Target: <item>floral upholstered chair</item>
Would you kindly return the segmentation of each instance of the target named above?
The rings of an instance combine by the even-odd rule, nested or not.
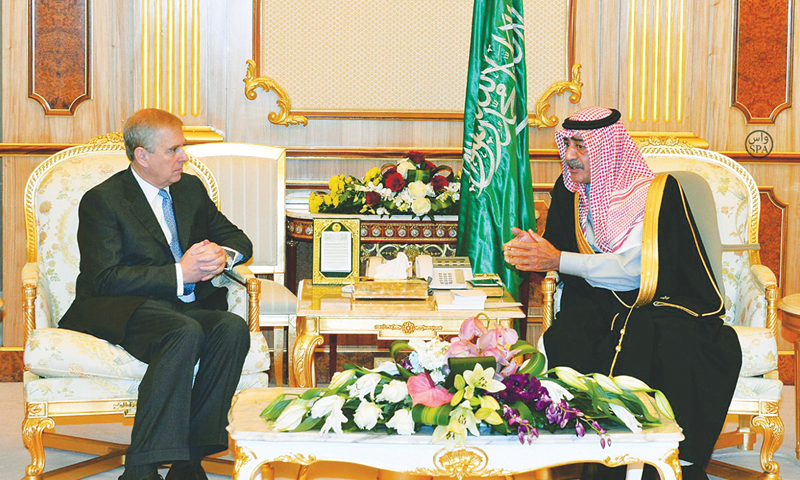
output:
[[[33,459],[25,473],[25,479],[41,479],[45,468],[44,446],[50,446],[101,456],[67,468],[74,479],[121,466],[126,449],[116,444],[105,445],[99,441],[59,435],[53,431],[60,419],[67,417],[130,417],[135,416],[138,386],[147,366],[121,348],[91,335],[57,328],[58,322],[75,297],[75,283],[79,270],[79,252],[77,242],[78,206],[84,192],[129,165],[120,134],[110,134],[93,140],[91,144],[71,148],[53,155],[36,168],[27,182],[25,193],[25,210],[27,245],[27,263],[22,271],[25,329],[24,359],[25,365],[24,383],[25,417],[22,429],[23,440]],[[215,284],[228,287],[229,309],[249,322],[251,334],[251,343],[238,388],[267,387],[270,360],[267,345],[258,325],[259,282],[247,267],[237,266],[232,273],[216,277]],[[184,172],[198,176],[206,186],[213,201],[219,206],[216,182],[211,170],[191,157],[184,167]],[[219,470],[231,469],[222,465]]]
[[[724,296],[726,311],[724,321],[736,331],[743,353],[742,365],[734,395],[727,414],[738,417],[738,429],[719,436],[716,449],[736,445],[745,450],[752,449],[758,430],[763,434],[760,460],[764,478],[779,478],[779,466],[773,457],[783,440],[784,426],[778,414],[782,383],[778,378],[777,331],[776,303],[779,296],[775,274],[760,262],[758,238],[760,199],[757,186],[751,175],[735,161],[718,153],[689,147],[652,145],[641,148],[644,158],[655,173],[671,173],[681,182],[693,213],[717,281]],[[553,297],[556,287],[556,277],[549,274],[542,287],[545,293],[544,324],[546,329],[554,317]],[[708,474],[729,478],[743,478],[741,469],[713,460],[707,469]]]

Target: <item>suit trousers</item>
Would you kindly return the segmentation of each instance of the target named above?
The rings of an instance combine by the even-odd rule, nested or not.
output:
[[[125,465],[137,465],[198,459],[227,449],[227,416],[249,346],[249,330],[247,324],[241,317],[226,311],[201,309],[196,303],[184,303],[179,300],[163,300],[149,299],[138,305],[127,322],[121,347],[149,366],[139,386],[137,408]],[[193,370],[200,361],[196,375]]]

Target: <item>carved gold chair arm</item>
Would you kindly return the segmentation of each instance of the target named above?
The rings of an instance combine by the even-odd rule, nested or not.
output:
[[[542,283],[543,301],[543,332],[551,326],[554,319],[554,296],[559,277],[557,271],[548,271]]]
[[[231,270],[224,273],[241,284],[246,286],[247,290],[248,304],[248,324],[251,332],[260,332],[260,323],[259,319],[260,311],[260,294],[261,286],[258,279],[248,266],[244,265],[236,265]]]
[[[35,316],[35,302],[37,295],[37,289],[39,281],[39,271],[38,264],[34,263],[26,263],[22,269],[23,311],[24,332],[23,333],[23,344],[24,346],[35,328],[36,323]]]

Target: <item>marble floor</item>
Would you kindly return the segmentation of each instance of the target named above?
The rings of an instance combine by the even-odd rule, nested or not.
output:
[[[0,445],[0,480],[11,480],[23,478],[25,468],[30,462],[30,458],[22,442],[21,435],[21,425],[23,417],[22,383],[0,383]],[[783,479],[792,480],[800,479],[800,462],[795,457],[795,400],[793,387],[784,387],[780,413],[786,427],[785,438],[776,455],[776,459],[780,465],[780,474]],[[128,443],[131,428],[113,423],[98,425],[71,425],[58,430],[62,433],[84,435],[94,438],[122,443]],[[753,469],[759,469],[759,443],[753,451],[741,451],[733,447],[717,451],[714,455],[714,459]],[[375,478],[375,472],[365,467],[344,468],[309,471],[309,478],[346,478],[350,479],[365,478]],[[91,457],[84,455],[51,449],[46,449],[47,469],[71,464]],[[121,468],[90,477],[94,480],[116,480],[122,472]],[[281,478],[292,478],[296,473],[288,469],[284,471],[276,470],[276,477]],[[228,477],[209,475],[210,480],[220,480]]]

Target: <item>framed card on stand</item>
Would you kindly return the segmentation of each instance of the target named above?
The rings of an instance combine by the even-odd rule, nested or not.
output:
[[[313,218],[313,261],[312,284],[342,285],[355,283],[359,275],[360,263],[360,220],[356,218]]]

